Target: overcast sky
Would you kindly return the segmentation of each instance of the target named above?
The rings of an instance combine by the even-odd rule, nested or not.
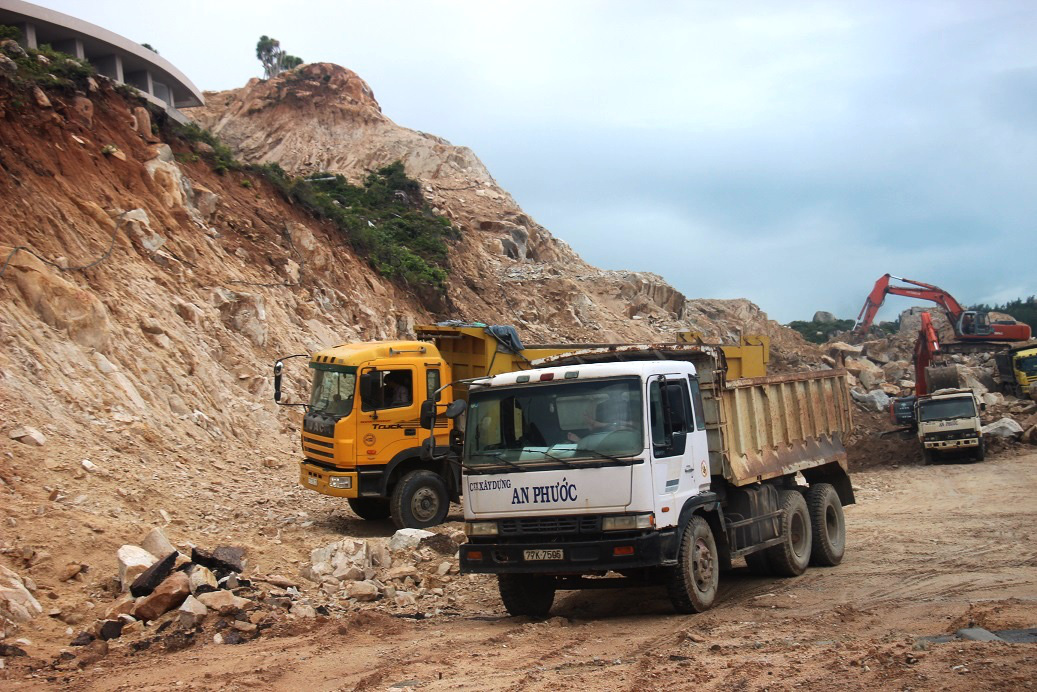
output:
[[[689,297],[750,298],[777,320],[809,319],[817,309],[853,319],[876,278],[887,272],[941,285],[964,303],[996,302],[1037,292],[1037,4],[1031,0],[804,2],[605,2],[281,1],[191,0],[143,5],[136,0],[39,0],[39,4],[74,15],[156,48],[204,90],[233,88],[262,73],[253,51],[259,35],[268,34],[308,62],[328,61],[352,68],[370,84],[386,115],[399,123],[471,147],[527,212],[597,267],[657,272]],[[891,318],[912,301],[892,296],[879,318]]]

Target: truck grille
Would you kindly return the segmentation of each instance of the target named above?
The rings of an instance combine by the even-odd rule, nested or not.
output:
[[[565,516],[563,517],[536,517],[512,519],[504,519],[499,521],[499,531],[501,535],[546,534],[566,534],[595,533],[600,532],[600,523],[599,518],[594,516],[572,517]]]
[[[966,430],[968,431],[939,432],[926,435],[927,439],[938,441],[951,440],[965,439],[978,437],[978,433],[974,430]]]

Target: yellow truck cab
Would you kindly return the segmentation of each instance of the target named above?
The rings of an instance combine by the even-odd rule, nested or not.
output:
[[[418,326],[417,339],[340,344],[308,356],[313,382],[303,421],[299,483],[304,488],[330,496],[345,498],[359,517],[372,520],[391,518],[398,527],[422,528],[443,522],[451,503],[460,500],[460,467],[442,454],[421,454],[428,437],[419,427],[421,402],[434,397],[440,404],[439,412],[455,398],[467,399],[467,386],[450,383],[531,368],[531,361],[604,344],[553,344],[524,347],[511,327],[492,327],[480,323],[456,326],[450,325]],[[744,337],[737,346],[722,346],[730,369],[745,378],[765,375],[769,342],[762,337]],[[454,420],[436,416],[435,447],[448,449],[453,431],[463,431],[464,417]],[[279,402],[283,358],[275,364],[275,400]],[[693,341],[683,334],[677,337],[683,341]]]
[[[1004,392],[1022,398],[1028,397],[1037,400],[1037,344],[1030,343],[1026,345],[1016,347],[995,356],[999,379]]]

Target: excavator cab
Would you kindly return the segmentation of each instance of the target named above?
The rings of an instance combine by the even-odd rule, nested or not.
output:
[[[964,335],[971,335],[982,336],[992,334],[994,330],[991,326],[988,313],[968,310],[962,313],[957,328],[958,333]]]

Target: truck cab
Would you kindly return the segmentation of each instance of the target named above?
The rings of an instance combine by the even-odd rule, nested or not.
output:
[[[969,456],[979,462],[985,457],[985,444],[982,437],[980,411],[985,409],[971,389],[941,389],[929,395],[918,397],[915,405],[919,440],[921,444],[925,463],[930,463],[939,457]]]
[[[436,395],[444,379],[445,364],[434,344],[417,341],[395,341],[345,344],[313,354],[309,366],[313,371],[311,393],[304,418],[301,444],[304,457],[300,465],[299,483],[305,488],[331,496],[347,498],[353,511],[365,519],[383,519],[390,516],[407,526],[418,527],[441,523],[451,502],[459,499],[458,473],[454,465],[422,459],[419,429],[419,403]],[[444,419],[436,426],[436,445],[448,445],[448,422]]]
[[[467,541],[460,549],[461,573],[496,573],[503,602],[510,614],[541,616],[549,611],[556,590],[663,584],[678,612],[700,612],[712,606],[721,569],[742,556],[756,573],[796,576],[811,562],[833,566],[841,560],[845,543],[842,504],[854,502],[839,437],[851,427],[845,373],[826,372],[724,381],[721,353],[708,347],[652,345],[643,354],[634,348],[595,349],[558,357],[568,364],[534,363],[534,370],[502,374],[471,383],[461,464]],[[687,356],[688,360],[660,360],[665,353]]]

